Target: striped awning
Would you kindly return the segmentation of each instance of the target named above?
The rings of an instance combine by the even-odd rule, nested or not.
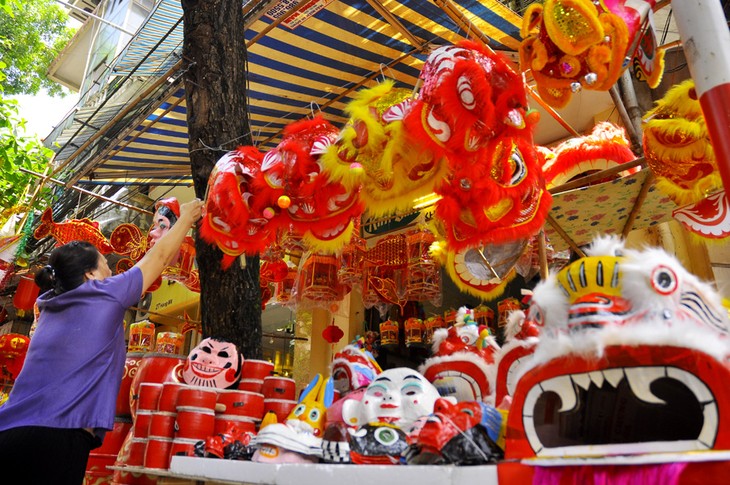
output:
[[[495,50],[514,53],[518,45],[520,17],[497,0],[312,0],[282,22],[281,17],[300,1],[282,0],[257,18],[248,17],[246,39],[248,45],[249,115],[252,139],[263,151],[275,146],[282,130],[287,124],[318,112],[338,127],[347,122],[343,110],[356,91],[385,78],[394,79],[400,87],[413,88],[428,52],[435,47],[456,42],[477,32]],[[74,160],[67,160],[72,151],[67,148],[57,154],[56,163],[66,163],[63,179],[96,184],[191,184],[184,89],[178,88],[155,103],[143,100],[149,108],[145,116],[135,118],[113,137],[100,136],[84,150],[75,149]],[[178,0],[162,0],[114,66],[116,75],[128,77],[168,77],[169,69],[177,64],[182,45],[182,10]],[[65,139],[78,145],[81,138],[89,139],[93,129],[101,129],[98,122],[75,132],[76,141],[66,133]]]

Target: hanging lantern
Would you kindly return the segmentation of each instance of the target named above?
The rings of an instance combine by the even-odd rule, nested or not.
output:
[[[22,368],[24,362],[30,340],[26,335],[11,333],[0,336],[0,371],[5,368],[14,380]]]
[[[31,312],[41,289],[35,284],[33,279],[27,276],[21,276],[13,300],[13,304],[18,312],[17,312],[20,317],[24,316],[26,312]]]
[[[474,319],[480,327],[483,326],[490,328],[492,331],[496,331],[495,323],[495,314],[493,309],[483,304],[482,304],[473,309],[474,315]]]
[[[274,300],[280,304],[287,304],[291,299],[292,291],[297,278],[297,270],[295,266],[288,266],[286,277],[281,281],[275,284]]]
[[[447,325],[444,319],[441,315],[437,315],[428,318],[424,321],[423,342],[426,346],[432,344],[433,334],[436,329],[442,328],[446,328]]]
[[[353,232],[349,243],[344,247],[340,256],[340,265],[338,271],[338,279],[341,284],[351,286],[362,283],[363,279],[363,267],[365,256],[367,250],[365,240],[360,235],[360,219],[355,217]]]
[[[284,259],[277,259],[270,261],[264,261],[261,266],[260,271],[260,278],[262,282],[272,282],[276,283],[281,282],[287,277],[288,271],[288,265]]]
[[[498,326],[502,327],[507,325],[507,319],[509,315],[512,311],[520,310],[521,306],[520,301],[513,297],[509,297],[502,300],[498,302]]]
[[[423,320],[413,317],[406,319],[404,324],[405,332],[405,340],[406,346],[419,345],[423,344]]]
[[[331,255],[326,255],[316,254],[311,256],[305,261],[299,274],[298,292],[301,298],[319,302],[324,301],[339,301],[344,294],[342,286],[338,283],[337,276],[337,258]]]
[[[380,323],[381,346],[386,347],[397,347],[398,345],[399,326],[397,321],[386,320],[388,321]]]
[[[339,342],[342,338],[344,336],[344,332],[338,326],[334,324],[334,319],[331,324],[324,329],[322,333],[322,336],[328,343],[333,344]]]

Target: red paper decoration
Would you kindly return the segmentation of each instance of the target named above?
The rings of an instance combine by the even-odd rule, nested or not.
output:
[[[21,310],[25,312],[32,310],[39,293],[40,289],[35,283],[33,279],[27,276],[21,276],[13,300],[13,304],[17,310]]]
[[[344,335],[344,333],[336,324],[335,326],[334,321],[322,331],[322,336],[328,343],[332,344],[336,343],[340,341]]]

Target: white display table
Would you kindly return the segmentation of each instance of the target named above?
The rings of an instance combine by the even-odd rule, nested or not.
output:
[[[467,466],[430,466],[335,465],[331,464],[267,464],[242,461],[174,456],[169,471],[166,475],[200,481],[210,481],[243,484],[300,485],[365,485],[390,484],[437,485],[464,484],[497,485],[497,465]]]

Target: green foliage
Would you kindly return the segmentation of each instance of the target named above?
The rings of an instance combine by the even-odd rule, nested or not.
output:
[[[39,173],[43,173],[49,165],[53,151],[43,146],[37,136],[29,137],[24,135],[25,120],[20,117],[16,100],[7,99],[2,92],[5,76],[3,72],[4,64],[0,61],[0,209],[0,225],[4,224],[8,217],[17,211],[26,212],[24,205],[30,201],[29,193],[40,181],[37,177],[21,171],[20,167]],[[47,187],[41,191],[32,208],[34,210],[40,210],[50,204],[51,189]]]
[[[52,61],[72,37],[74,31],[66,26],[68,18],[67,12],[52,0],[0,0],[0,60],[7,64],[4,86],[6,95],[28,94],[35,95],[43,88],[52,96],[65,94],[61,85],[47,78],[46,73]]]

